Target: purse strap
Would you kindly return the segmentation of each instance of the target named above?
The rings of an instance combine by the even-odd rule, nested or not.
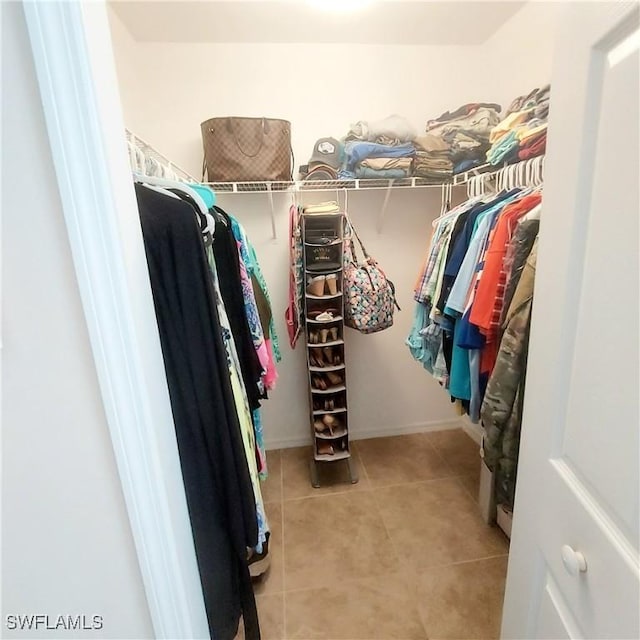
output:
[[[347,212],[345,210],[345,218],[353,236],[355,236],[362,251],[366,260],[371,260],[375,263],[375,259],[371,257],[367,251],[356,230]],[[352,239],[350,239],[351,244],[353,245]],[[355,258],[355,251],[353,251],[354,256]]]
[[[262,150],[264,145],[265,135],[268,133],[265,118],[261,118],[261,126],[262,134],[260,140],[260,145],[257,151],[253,154],[246,153],[242,148],[239,141],[236,133],[233,126],[232,118],[227,118],[227,127],[228,131],[232,134],[234,141],[236,145],[242,154],[246,157],[253,158],[257,157]]]

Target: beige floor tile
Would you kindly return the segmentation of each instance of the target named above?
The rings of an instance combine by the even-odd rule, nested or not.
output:
[[[378,489],[375,494],[385,525],[398,555],[410,566],[418,569],[455,562],[479,559],[507,552],[508,545],[505,536],[495,527],[490,527],[482,522],[477,506],[462,486],[456,479],[451,478]]]
[[[278,502],[272,502],[265,505],[268,520],[271,531],[269,546],[270,565],[268,570],[261,576],[253,580],[254,590],[254,594],[269,594],[283,591],[284,587],[284,565],[283,542],[282,517],[282,505]]]
[[[480,483],[480,473],[478,469],[478,472],[474,474],[459,476],[458,479],[468,492],[474,501],[478,503],[478,498]]]
[[[283,502],[284,514],[285,558],[285,590],[291,590],[336,585],[345,580],[363,578],[399,570],[399,562],[376,506],[376,502],[372,493],[363,491],[287,501]]]
[[[507,564],[507,556],[496,558],[434,568],[420,574],[417,579],[418,604],[429,638],[441,640],[454,639],[495,639],[499,637]]]
[[[286,623],[286,637],[291,639],[370,640],[426,640],[426,634],[419,615],[412,590],[413,586],[400,575],[395,573],[349,582],[336,580],[334,584],[324,588],[290,592],[285,593]]]
[[[262,640],[284,640],[284,610],[283,593],[278,594],[256,596],[256,599],[261,635]],[[241,621],[239,632],[235,640],[244,640],[245,636],[243,626]]]
[[[266,452],[267,458],[267,464],[268,476],[266,480],[261,483],[262,496],[265,503],[278,501],[282,500],[282,475],[281,450],[271,450]]]
[[[315,488],[311,485],[310,474],[311,447],[299,447],[282,450],[282,463],[284,500],[338,493],[361,491],[369,488],[368,480],[362,470],[359,455],[358,445],[351,443],[351,450],[354,463],[359,475],[359,482],[351,484],[346,461],[339,461],[328,463],[322,463],[318,465],[321,487]]]
[[[455,474],[461,476],[479,474],[480,462],[479,445],[462,429],[451,429],[425,433],[427,440],[441,455],[447,462]]]
[[[358,451],[370,482],[373,487],[425,480],[454,475],[447,463],[432,447],[423,433],[390,437],[361,440],[357,441]]]

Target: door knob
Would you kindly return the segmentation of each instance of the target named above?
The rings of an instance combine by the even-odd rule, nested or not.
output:
[[[570,545],[563,545],[561,550],[562,560],[566,570],[567,570],[570,575],[575,576],[582,572],[586,572],[587,568],[587,563],[584,555],[580,552],[574,550]]]

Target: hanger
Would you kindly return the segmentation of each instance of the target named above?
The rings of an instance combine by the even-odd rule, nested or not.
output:
[[[214,191],[209,186],[202,184],[194,183],[189,185],[189,186],[200,194],[208,209],[211,209],[216,203],[216,195]]]
[[[133,176],[135,181],[154,187],[164,187],[182,192],[190,196],[196,205],[198,210],[196,212],[200,228],[203,233],[209,233],[213,236],[215,229],[215,224],[213,218],[210,214],[205,202],[198,192],[185,183],[154,176],[148,176],[134,171]],[[176,197],[175,194],[170,194]],[[226,221],[223,221],[226,226]]]
[[[208,212],[208,208],[200,194],[189,185],[185,183],[166,179],[155,176],[149,176],[136,172],[133,173],[134,179],[138,182],[157,186],[170,188],[182,191],[190,196],[194,200],[204,217]]]

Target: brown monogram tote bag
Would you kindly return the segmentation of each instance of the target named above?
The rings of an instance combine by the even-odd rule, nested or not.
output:
[[[204,150],[203,181],[206,173],[208,182],[292,181],[293,157],[291,143],[291,125],[289,121],[279,119],[236,117],[218,117],[204,121],[201,125]]]

